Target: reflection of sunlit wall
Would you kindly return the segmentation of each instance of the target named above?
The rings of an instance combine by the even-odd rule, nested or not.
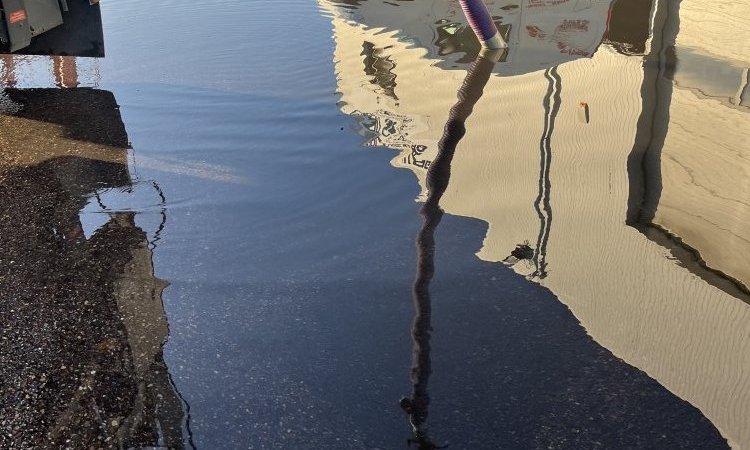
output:
[[[547,251],[548,277],[540,281],[567,304],[594,338],[617,355],[650,374],[673,392],[700,408],[736,448],[750,448],[750,433],[743,421],[750,413],[750,306],[708,284],[672,260],[669,251],[625,224],[629,196],[627,162],[634,143],[643,102],[641,91],[644,80],[643,61],[602,46],[594,56],[560,65],[561,105],[552,139],[551,186],[552,227]],[[484,219],[490,226],[477,256],[488,261],[505,261],[519,243],[534,246],[540,223],[533,205],[538,193],[540,155],[539,151],[544,123],[543,100],[549,84],[540,71],[519,76],[490,78],[482,100],[466,124],[467,131],[453,162],[451,183],[441,203],[448,213]],[[372,28],[365,10],[354,10],[357,21],[334,15],[335,60],[342,111],[354,115],[368,143],[400,150],[392,164],[413,170],[421,184],[423,201],[425,168],[435,156],[436,145],[464,72],[441,70],[430,52],[394,31]],[[393,61],[398,103],[372,88],[371,79],[363,69],[362,42],[371,42]],[[698,101],[687,104],[696,115],[716,109]],[[520,260],[513,268],[524,275],[532,274],[534,268]],[[590,123],[582,119],[581,101],[589,105]],[[409,22],[404,2],[396,21]],[[376,26],[382,26],[384,11],[380,10]],[[630,44],[621,48],[648,48]],[[678,91],[676,101],[683,102]]]
[[[747,64],[750,59],[750,40],[748,40],[748,25],[750,10],[750,4],[743,0],[724,0],[715,3],[690,0],[681,2],[680,10],[681,24],[677,41],[678,47],[694,49],[698,49],[726,61],[738,61]]]
[[[750,3],[739,1],[727,1],[716,4],[683,1],[680,6],[680,29],[676,45],[677,69],[673,76],[675,87],[669,106],[669,124],[661,159],[662,193],[653,222],[676,235],[697,251],[709,266],[731,276],[746,287],[750,287],[750,143],[750,104],[741,97],[748,84],[748,68],[750,64]]]

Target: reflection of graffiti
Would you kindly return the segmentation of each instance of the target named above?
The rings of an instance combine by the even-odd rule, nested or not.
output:
[[[583,49],[589,45],[587,33],[590,31],[590,21],[583,19],[572,19],[570,20],[563,20],[555,29],[551,36],[537,25],[526,25],[526,31],[529,36],[536,39],[549,41],[555,43],[561,53],[576,56],[590,56],[593,52]],[[582,42],[575,42],[578,40]]]
[[[571,0],[529,0],[528,7],[531,8],[540,8],[560,5],[567,3]]]
[[[357,119],[360,129],[358,133],[366,139],[365,146],[371,147],[382,146],[406,152],[406,156],[401,159],[404,164],[428,170],[433,161],[422,157],[428,147],[424,145],[412,143],[408,137],[410,131],[414,128],[412,119],[406,116],[396,114],[383,110],[379,110],[374,113],[355,111],[351,114]]]
[[[545,32],[540,28],[537,26],[533,25],[529,25],[526,27],[528,35],[531,37],[542,39],[546,38],[547,36]]]
[[[365,146],[386,146],[396,148],[401,148],[408,147],[409,143],[406,136],[412,125],[412,119],[383,110],[379,110],[373,113],[357,111],[352,112],[351,115],[356,118],[361,128],[357,132],[367,139]]]
[[[411,145],[411,152],[401,160],[404,164],[411,165],[425,169],[429,169],[432,162],[431,160],[421,159],[420,156],[428,148],[423,145]]]

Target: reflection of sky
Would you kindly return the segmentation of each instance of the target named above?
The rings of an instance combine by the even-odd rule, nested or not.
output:
[[[261,20],[257,17],[267,16],[268,3],[259,1],[187,2],[153,2],[141,0],[102,2],[106,54],[102,70],[104,83],[154,83],[189,86],[242,92],[261,91],[267,94],[300,97],[306,94],[298,89],[292,93],[288,88],[304,81],[309,86],[310,77],[330,76],[330,71],[307,69],[332,63],[315,59],[309,48],[313,44],[304,38],[305,32],[283,33],[276,21]],[[315,2],[284,0],[274,0],[274,4],[291,27],[316,32],[321,36],[330,35],[330,30],[325,21],[309,19],[320,15]],[[271,63],[279,58],[279,52],[288,54],[280,56],[297,61],[298,70],[287,70]],[[280,45],[269,45],[269,40],[278,41]]]
[[[303,38],[306,33],[280,34],[277,22],[254,19],[267,7],[264,1],[239,1],[215,3],[153,2],[142,0],[101,2],[106,56],[103,60],[78,58],[79,79],[81,86],[111,88],[113,84],[165,84],[244,92],[262,91],[270,95],[292,96],[288,87],[306,79],[308,86],[311,77],[329,76],[330,71],[308,69],[333,62],[313,59],[311,52],[303,50],[313,44]],[[46,57],[16,56],[16,71],[20,87],[49,87],[54,85],[50,60]],[[305,27],[323,36],[331,34],[324,21],[309,19],[320,15],[316,3],[285,0],[276,0],[275,4],[283,10],[285,17],[297,27]],[[298,70],[283,70],[269,62],[277,59],[280,47],[287,52],[290,59],[298,60]],[[282,45],[268,45],[267,39],[282,40]],[[306,93],[296,90],[293,95],[298,98]],[[314,44],[332,45],[328,41]]]

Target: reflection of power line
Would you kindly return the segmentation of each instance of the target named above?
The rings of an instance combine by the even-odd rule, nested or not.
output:
[[[154,234],[154,238],[149,243],[150,248],[153,250],[156,248],[156,244],[161,238],[161,234],[165,227],[166,226],[167,218],[166,198],[163,191],[158,183],[154,180],[152,180],[153,187],[155,188],[160,199],[160,213],[162,217],[161,221]]]
[[[150,183],[155,190],[159,199],[158,206],[160,210],[161,219],[159,224],[153,234],[153,238],[149,241],[148,240],[149,249],[153,251],[156,247],[156,243],[161,240],[161,235],[167,223],[167,215],[166,196],[157,181],[151,179]],[[102,211],[105,212],[111,211],[111,209],[106,205],[101,197],[101,193],[97,190],[92,193]],[[131,194],[134,192],[132,185],[124,189],[124,192]]]
[[[449,183],[451,164],[457,146],[465,133],[465,121],[473,111],[473,107],[480,98],[494,66],[498,52],[487,52],[475,61],[458,92],[458,101],[451,110],[440,141],[438,145],[438,153],[427,174],[428,197],[420,212],[423,220],[423,224],[416,241],[418,255],[417,272],[413,288],[413,298],[415,310],[415,316],[412,327],[413,351],[413,363],[411,371],[411,378],[413,386],[412,397],[401,399],[401,406],[408,415],[415,437],[408,442],[415,445],[421,450],[428,450],[441,448],[430,439],[427,428],[429,402],[428,384],[431,373],[430,342],[432,329],[431,324],[431,301],[429,286],[434,274],[434,264],[435,246],[434,233],[443,215],[439,202]]]
[[[191,427],[191,409],[189,404],[178,388],[171,373],[167,370],[166,372],[169,384],[179,400],[183,409],[182,428],[181,432],[183,436],[182,443],[187,449],[196,450],[197,448],[194,442],[193,433]],[[152,240],[148,242],[148,246],[151,252],[152,263],[152,267],[155,267],[153,263],[153,253],[157,246],[156,244],[161,238],[161,234],[165,228],[167,221],[167,204],[166,196],[159,183],[155,180],[151,180],[151,184],[157,193],[159,199],[160,213],[162,218],[155,232]],[[166,341],[171,334],[171,327],[167,320],[167,334]],[[160,297],[162,310],[164,310],[164,306],[163,301]],[[177,445],[176,441],[171,445]]]
[[[108,210],[107,206],[103,203],[103,201],[98,190],[96,190],[95,192],[94,190],[94,195],[100,208],[104,211]]]
[[[556,67],[545,70],[544,75],[548,82],[548,89],[543,101],[545,116],[543,133],[540,142],[540,170],[538,186],[538,195],[535,201],[534,206],[540,221],[540,228],[537,240],[537,244],[532,258],[535,268],[534,276],[543,279],[547,274],[546,256],[552,221],[552,210],[550,201],[551,189],[550,173],[552,158],[551,140],[554,130],[556,119],[560,109],[561,99],[561,80]]]

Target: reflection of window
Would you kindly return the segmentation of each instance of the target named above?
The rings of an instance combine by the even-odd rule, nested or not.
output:
[[[620,53],[628,55],[642,55],[646,53],[646,43],[649,37],[649,31],[651,16],[652,0],[616,0],[611,9],[607,35],[604,41]]]
[[[398,101],[398,99],[395,93],[396,83],[396,75],[392,72],[396,66],[389,56],[383,56],[383,49],[377,48],[372,43],[365,41],[363,44],[363,50],[361,54],[364,58],[364,70],[366,75],[372,77],[371,83],[380,87],[379,92]]]

